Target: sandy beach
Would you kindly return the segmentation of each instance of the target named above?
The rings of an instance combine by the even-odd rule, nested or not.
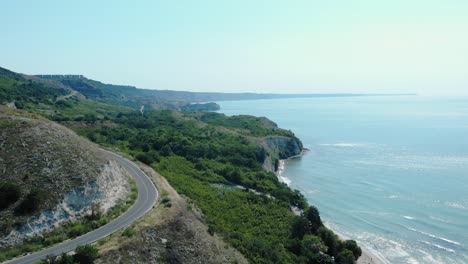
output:
[[[361,257],[357,260],[357,264],[383,264],[383,262],[378,258],[369,252],[364,248],[361,247],[362,251],[362,253]]]

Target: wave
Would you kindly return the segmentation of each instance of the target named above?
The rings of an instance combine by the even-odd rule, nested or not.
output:
[[[363,147],[368,146],[367,144],[357,143],[331,143],[326,144],[320,144],[318,145],[323,146],[340,147],[346,147],[350,148],[355,147]]]
[[[468,165],[468,156],[444,156],[422,155],[403,155],[388,153],[383,154],[385,155],[375,155],[371,158],[365,159],[360,159],[351,161],[351,163],[368,166],[375,166],[390,167],[402,169],[407,170],[417,170],[440,169],[445,169],[450,167],[457,168],[466,168]]]
[[[283,173],[285,169],[286,163],[285,165],[285,160],[279,160],[278,170],[277,170],[276,174],[280,182],[284,183],[289,186],[290,186],[291,182],[291,180],[283,175]]]
[[[453,223],[449,221],[442,218],[437,217],[433,216],[430,216],[430,219],[438,221],[444,223]]]
[[[418,230],[413,228],[407,227],[407,229],[413,231],[430,237],[436,239],[446,242],[450,244],[456,245],[458,246],[462,246],[462,244],[458,242],[442,237],[437,236],[423,231]]]
[[[467,210],[468,208],[468,207],[458,202],[447,202],[444,204],[448,207],[459,209]]]
[[[320,192],[320,190],[316,189],[312,190],[309,190],[305,192],[308,194],[316,194]]]
[[[409,220],[415,220],[415,218],[410,216],[403,215],[402,217]]]
[[[457,252],[455,250],[447,248],[437,244],[432,243],[425,241],[420,241],[423,243],[436,248],[449,252],[453,253]]]

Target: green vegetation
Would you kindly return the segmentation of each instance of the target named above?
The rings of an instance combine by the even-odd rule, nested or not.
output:
[[[99,208],[93,206],[92,214],[87,216],[80,220],[66,223],[51,231],[40,236],[31,238],[20,246],[5,248],[0,248],[0,262],[5,261],[29,252],[39,251],[40,250],[69,239],[77,237],[93,230],[108,223],[119,216],[130,208],[134,203],[138,195],[138,191],[134,180],[130,178],[129,180],[131,188],[131,192],[125,201],[111,208],[104,216],[99,213]],[[68,263],[66,262],[51,262],[54,263]]]
[[[98,255],[98,251],[94,246],[90,245],[79,246],[75,251],[77,251],[73,257],[74,261],[81,264],[90,264],[94,263],[94,260],[97,259]]]
[[[79,130],[81,134],[102,145],[117,147],[144,163],[152,166],[169,180],[179,193],[186,195],[203,213],[211,234],[217,233],[239,250],[253,263],[348,263],[350,250],[354,262],[360,253],[351,246],[356,243],[341,241],[334,233],[323,226],[317,207],[309,206],[302,195],[279,182],[275,174],[264,170],[262,164],[269,156],[269,152],[263,145],[256,143],[262,141],[264,137],[284,136],[295,137],[291,132],[279,129],[270,121],[247,116],[229,117],[214,113],[181,113],[164,110],[148,112],[143,115],[139,113],[121,114],[110,120],[116,125],[111,127],[99,125]],[[298,217],[291,212],[291,205],[305,210],[304,214]],[[170,200],[163,197],[162,201],[164,205],[170,204]],[[239,188],[221,188],[236,185],[243,186],[243,190]]]
[[[51,104],[60,96],[65,95],[70,92],[60,86],[55,86],[45,83],[28,79],[27,79],[22,75],[0,68],[0,103],[15,102],[16,107],[20,109],[24,109],[26,104]]]
[[[0,104],[4,104],[13,102],[17,108],[40,114],[54,121],[88,121],[105,120],[107,116],[120,112],[128,112],[133,110],[127,106],[133,104],[111,104],[105,103],[105,100],[99,101],[86,99],[73,96],[67,97],[75,92],[73,88],[53,79],[42,79],[19,74],[0,68]],[[134,109],[142,104],[133,102]]]
[[[72,256],[65,254],[55,257],[48,257],[44,260],[37,263],[38,264],[93,264],[98,256],[98,251],[96,247],[92,245],[83,245],[85,246],[80,246],[76,248],[74,256]]]
[[[194,117],[206,123],[213,125],[226,127],[231,129],[244,135],[251,136],[262,137],[271,135],[280,136],[294,137],[294,134],[290,131],[279,129],[275,123],[271,121],[266,118],[243,115],[237,116],[228,117],[221,114],[208,112],[210,113],[198,113],[191,115]]]
[[[15,209],[15,213],[19,215],[30,214],[31,214],[35,212],[39,209],[41,204],[45,201],[47,194],[43,191],[39,189],[33,188],[30,192],[21,202]]]
[[[165,207],[171,207],[172,205],[171,201],[169,197],[166,196],[162,198],[161,202],[164,206]]]
[[[99,144],[116,148],[153,167],[168,179],[178,192],[184,195],[201,210],[208,225],[208,233],[217,233],[254,263],[334,263],[343,264],[354,263],[362,252],[354,241],[342,241],[330,230],[323,226],[318,210],[308,204],[300,192],[291,189],[279,181],[274,173],[263,169],[265,163],[276,164],[279,158],[286,158],[301,148],[301,144],[291,131],[279,129],[276,124],[267,119],[248,116],[227,117],[216,113],[183,113],[166,110],[156,111],[152,109],[180,109],[192,102],[233,99],[244,99],[261,98],[251,94],[228,94],[141,90],[134,87],[108,85],[78,76],[39,76],[46,79],[33,79],[0,69],[0,102],[10,102],[14,100],[17,106],[69,125],[82,135]],[[40,238],[35,238],[18,248],[0,250],[0,261],[27,252],[34,251],[67,238],[81,234],[108,222],[112,218],[118,216],[130,202],[123,207],[111,210],[106,216],[94,215],[79,222],[68,224]],[[35,193],[31,192],[31,198],[22,206],[27,213],[38,206],[31,201]],[[92,249],[83,249],[86,261],[92,261],[95,256]],[[78,91],[86,97],[66,97],[71,91]],[[296,216],[291,210],[293,206],[303,210],[303,214]],[[286,138],[298,144],[288,147]],[[65,264],[77,260],[64,257]],[[166,206],[171,206],[171,201],[167,199],[162,202]],[[122,235],[131,236],[133,232],[125,230]],[[145,106],[144,113],[139,111],[141,106]],[[6,202],[5,206],[10,206],[13,202]]]
[[[181,107],[181,111],[186,112],[191,112],[210,111],[215,111],[220,110],[220,106],[217,104],[213,102],[209,103],[202,103],[188,104],[184,106]]]
[[[2,210],[19,200],[21,193],[20,187],[17,185],[12,183],[6,182],[0,182],[0,210]]]
[[[137,234],[135,230],[129,227],[127,228],[123,231],[121,235],[127,237],[132,237],[136,235]]]

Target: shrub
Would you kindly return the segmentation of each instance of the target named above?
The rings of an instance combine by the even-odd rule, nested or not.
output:
[[[340,251],[337,256],[336,259],[336,263],[339,264],[353,264],[355,263],[355,259],[353,254],[354,253],[349,250],[345,249],[341,251]]]
[[[347,240],[342,243],[341,248],[344,249],[350,250],[353,254],[355,259],[357,260],[362,254],[362,252],[361,248],[357,245],[356,241],[352,240]]]
[[[171,200],[168,196],[164,196],[161,201],[161,202],[164,206],[165,207],[170,207],[168,208],[172,207]]]
[[[42,191],[38,189],[32,189],[31,191],[25,198],[18,206],[15,210],[15,213],[20,215],[25,214],[29,214],[33,213],[39,209],[40,205],[44,202],[46,198],[46,194]]]
[[[90,264],[94,263],[94,261],[98,256],[98,252],[97,248],[91,245],[83,245],[85,246],[81,246],[77,247],[75,251],[76,253],[73,257],[74,261],[79,263],[82,264]]]
[[[318,209],[314,206],[309,206],[305,213],[305,217],[310,221],[310,225],[312,232],[316,232],[321,225],[322,227],[322,223]]]
[[[20,191],[20,187],[15,184],[11,183],[0,183],[0,210],[2,210],[6,208],[17,201],[20,197],[21,193]]]
[[[302,240],[305,235],[311,233],[310,229],[309,222],[305,217],[299,216],[301,217],[297,216],[299,217],[295,217],[292,227],[292,231],[291,232],[292,238],[297,238],[301,240]]]
[[[127,228],[122,232],[122,236],[128,237],[132,237],[136,235],[136,231],[131,228]]]

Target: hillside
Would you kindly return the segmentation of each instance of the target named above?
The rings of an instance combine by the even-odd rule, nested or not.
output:
[[[335,263],[332,258],[343,260],[336,263],[353,263],[361,253],[354,241],[340,241],[334,233],[323,226],[316,208],[308,205],[302,194],[281,183],[273,172],[279,159],[301,154],[302,145],[292,132],[277,128],[273,122],[267,119],[248,116],[227,117],[221,114],[211,113],[184,113],[167,110],[160,110],[142,114],[137,112],[121,115],[111,120],[114,125],[110,126],[97,122],[85,128],[77,128],[79,133],[104,146],[113,146],[155,169],[167,178],[170,184],[182,195],[186,196],[193,206],[200,209],[202,219],[208,226],[208,233],[221,237],[240,252],[252,263]],[[134,246],[122,247],[120,255],[112,250],[111,259],[116,259],[116,256],[132,256],[137,259],[155,252],[158,246],[149,244],[151,240],[145,241],[139,240],[140,246],[148,250],[143,252],[135,252]],[[303,215],[296,216],[291,208],[303,209]],[[174,251],[175,257],[181,252]],[[147,233],[140,233],[144,238]]]
[[[142,219],[122,232],[114,235],[110,239],[103,241],[100,247],[100,256],[96,263],[107,263],[111,264],[120,263],[188,263],[214,264],[221,263],[249,263],[246,259],[236,250],[219,236],[210,234],[201,214],[195,207],[193,203],[177,193],[164,177],[160,175],[149,166],[139,163],[140,166],[155,183],[163,196],[162,201]]]
[[[0,105],[9,105],[9,107],[16,109],[21,109],[39,114],[51,120],[59,121],[76,120],[93,120],[100,119],[104,120],[106,116],[123,112],[133,111],[132,108],[121,105],[115,105],[103,103],[95,100],[85,98],[85,96],[72,88],[55,80],[49,79],[44,79],[33,76],[15,73],[2,68],[0,68]]]
[[[18,102],[24,102],[22,115],[37,113],[61,123],[97,144],[126,154],[158,171],[185,201],[184,221],[176,222],[169,220],[162,226],[148,221],[145,227],[127,231],[124,236],[129,238],[137,235],[135,239],[111,240],[118,244],[106,245],[100,248],[103,262],[131,259],[140,262],[148,256],[164,263],[179,263],[198,253],[212,256],[219,252],[228,259],[244,259],[235,252],[239,252],[251,263],[352,263],[360,256],[360,250],[354,241],[342,241],[322,224],[318,210],[309,205],[301,193],[280,182],[274,172],[280,160],[302,153],[302,142],[290,131],[282,129],[266,118],[247,116],[228,117],[217,113],[176,111],[191,102],[228,98],[243,99],[229,94],[142,90],[134,87],[103,84],[78,75],[22,76],[36,88],[35,93],[48,95],[39,101],[33,96],[22,96],[18,91],[22,86],[11,86],[17,81],[12,73],[6,71],[0,80],[6,88],[17,93],[13,104],[8,100],[2,99],[12,107]],[[39,149],[39,154],[47,156],[43,178],[51,177],[47,162],[49,153],[61,153],[63,141],[57,140],[47,140],[47,135],[40,134],[41,138],[31,140],[47,147],[49,142],[62,142],[50,149]],[[162,207],[172,208],[172,198],[175,206],[179,196],[163,194]],[[155,244],[160,235],[174,240],[166,245]],[[50,160],[65,160],[73,154],[63,153],[59,156],[50,157]],[[40,123],[47,127],[64,128],[44,119]],[[12,215],[19,201],[15,201],[5,209]],[[64,89],[60,95],[49,95],[49,90],[57,91],[57,86]],[[17,127],[8,123],[5,126],[11,134]],[[225,248],[232,247],[236,250],[219,250],[221,244],[226,242]],[[82,164],[71,163],[68,168],[81,168]],[[35,131],[31,125],[24,129],[25,133]],[[78,147],[79,143],[73,140],[66,141]],[[96,168],[101,168],[100,159],[96,159]],[[89,182],[84,175],[80,183]],[[8,155],[15,158],[21,152]],[[22,167],[21,163],[14,163],[14,167]],[[15,141],[16,148],[23,145]],[[193,108],[205,108],[193,104]],[[222,239],[222,243],[210,236]],[[214,250],[202,250],[208,246]],[[214,258],[211,263],[220,262]],[[297,215],[298,209],[303,214]]]
[[[0,209],[0,248],[17,244],[26,238],[38,235],[50,230],[63,222],[79,218],[90,213],[93,207],[99,206],[99,212],[104,213],[120,201],[126,198],[129,189],[127,173],[115,162],[96,146],[88,141],[83,139],[67,128],[39,117],[20,111],[0,107],[0,187],[2,191],[2,205]]]

